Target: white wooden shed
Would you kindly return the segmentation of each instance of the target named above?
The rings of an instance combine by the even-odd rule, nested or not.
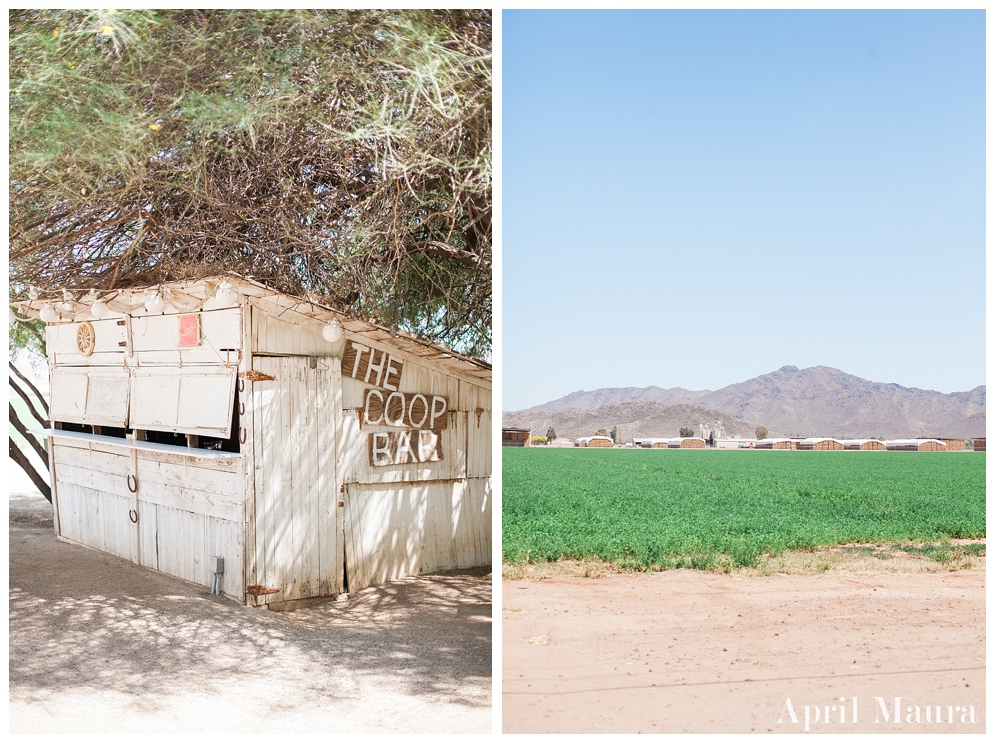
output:
[[[57,537],[88,546],[208,587],[214,582],[209,557],[224,557],[221,592],[253,606],[335,595],[411,575],[491,564],[491,373],[489,365],[399,331],[345,316],[319,304],[292,297],[245,278],[226,276],[137,290],[15,303],[22,313],[47,318],[47,352],[51,375],[51,427],[47,430]]]

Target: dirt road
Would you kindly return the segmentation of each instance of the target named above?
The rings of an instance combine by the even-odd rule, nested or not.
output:
[[[51,528],[51,507],[39,496],[11,496],[10,506],[9,732],[307,732],[311,733],[438,732],[488,733],[491,729],[491,577],[487,571],[422,577],[360,591],[346,598],[286,614],[246,608],[201,589],[110,556],[56,541]]]
[[[503,731],[510,733],[535,732],[739,732],[871,732],[985,732],[985,571],[977,569],[955,572],[842,576],[838,575],[738,576],[685,571],[578,578],[503,581]],[[895,698],[900,697],[901,722],[895,723]]]

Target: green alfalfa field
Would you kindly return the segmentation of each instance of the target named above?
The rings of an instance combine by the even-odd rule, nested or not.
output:
[[[634,570],[679,568],[724,569],[755,566],[761,560],[790,551],[812,551],[839,545],[904,545],[903,550],[942,560],[950,540],[985,539],[985,453],[968,452],[843,452],[547,449],[535,447],[503,449],[503,553],[506,564],[539,563],[563,560],[595,560]],[[965,547],[973,555],[984,555],[984,543]]]

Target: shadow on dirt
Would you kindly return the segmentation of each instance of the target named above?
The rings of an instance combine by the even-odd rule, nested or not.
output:
[[[271,676],[282,684],[291,683],[305,701],[362,699],[365,681],[387,686],[400,695],[435,698],[477,709],[491,706],[491,578],[489,569],[420,577],[363,590],[346,598],[283,614],[244,607],[192,585],[140,567],[121,559],[56,540],[49,520],[16,504],[12,496],[10,523],[9,687],[23,693],[56,693],[61,689],[82,686],[130,694],[168,694],[183,687],[221,694],[244,674]]]

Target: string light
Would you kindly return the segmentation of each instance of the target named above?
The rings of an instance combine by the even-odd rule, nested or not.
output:
[[[158,291],[155,291],[148,294],[144,303],[146,311],[152,314],[156,314],[160,312],[164,309],[164,300]]]
[[[322,331],[322,335],[325,340],[331,343],[335,343],[342,339],[343,335],[343,327],[337,320],[333,320],[325,325]]]
[[[238,294],[233,288],[230,282],[226,280],[220,284],[215,296],[216,301],[220,307],[231,307],[238,303]]]

